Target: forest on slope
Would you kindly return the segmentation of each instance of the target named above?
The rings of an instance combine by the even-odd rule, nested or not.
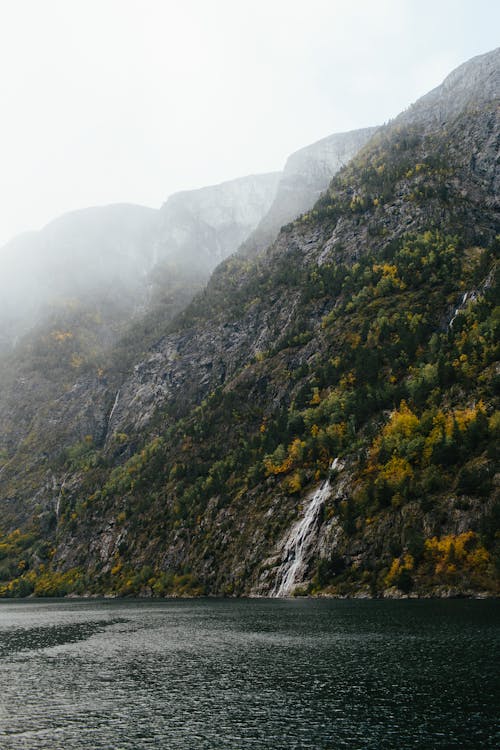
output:
[[[500,420],[498,408],[499,91],[484,87],[463,100],[463,106],[435,119],[435,105],[383,128],[333,180],[314,208],[284,227],[269,249],[256,257],[232,256],[217,268],[206,287],[166,328],[152,348],[135,364],[118,388],[103,442],[86,433],[72,445],[62,445],[51,465],[51,486],[40,488],[37,508],[24,515],[4,501],[6,526],[0,548],[0,592],[4,595],[86,593],[149,594],[270,594],[273,590],[290,530],[320,483],[328,481],[330,490],[317,519],[313,548],[295,592],[347,595],[435,595],[497,593],[500,557],[497,455]],[[19,490],[7,479],[6,501]],[[498,72],[498,54],[490,53],[489,62]]]

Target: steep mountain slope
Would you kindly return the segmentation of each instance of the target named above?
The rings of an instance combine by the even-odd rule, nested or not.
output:
[[[278,185],[276,195],[268,212],[243,244],[240,252],[245,255],[252,255],[265,248],[274,241],[281,227],[299,215],[312,208],[324,190],[326,190],[333,176],[354,157],[376,132],[377,128],[372,127],[344,133],[333,134],[294,153],[288,158]]]
[[[57,454],[57,444],[22,473],[22,461],[29,458],[29,441],[6,459],[0,476],[5,534],[0,571],[4,594],[65,592],[283,594],[299,589],[343,595],[490,593],[498,590],[499,510],[496,468],[499,422],[495,390],[498,386],[499,94],[498,88],[473,108],[457,88],[451,109],[442,108],[439,123],[428,117],[383,128],[331,184],[314,209],[284,228],[268,251],[252,260],[237,255],[219,266],[207,286],[121,382],[100,435],[89,434]],[[12,528],[21,519],[22,531]]]
[[[126,371],[160,335],[168,323],[202,287],[214,265],[238,248],[269,210],[280,178],[279,172],[246,177],[197,190],[180,192],[170,197],[159,211],[135,206],[111,206],[87,209],[63,216],[39,232],[16,239],[2,251],[2,309],[0,313],[0,326],[6,351],[25,329],[29,332],[11,355],[0,360],[0,449],[9,459],[9,466],[22,467],[15,483],[18,499],[8,507],[23,509],[20,515],[30,514],[31,502],[25,510],[19,497],[30,496],[47,471],[47,458],[60,453],[62,447],[88,437],[98,443],[105,440],[118,411],[113,407]],[[327,170],[336,171],[351,150],[363,141],[360,135],[330,137],[288,160],[300,166],[288,171],[288,199],[307,206],[327,183]]]
[[[0,359],[0,453],[17,471],[16,497],[32,496],[38,481],[43,483],[48,460],[76,441],[91,436],[93,440],[101,440],[106,431],[107,417],[127,368],[157,338],[157,331],[182,310],[207,280],[210,270],[237,247],[267,211],[275,193],[278,174],[257,175],[172,196],[159,211],[135,206],[121,205],[87,209],[62,216],[37,233],[28,234],[10,243],[1,253],[2,273],[0,280],[0,329],[6,349]],[[6,496],[9,508],[20,518],[31,512],[32,503],[25,509],[22,502],[8,503],[10,488]]]
[[[467,110],[473,110],[497,98],[500,88],[500,47],[490,52],[474,57],[451,72],[440,85],[421,98],[396,118],[395,123],[399,125],[418,124],[429,128],[438,127]]]

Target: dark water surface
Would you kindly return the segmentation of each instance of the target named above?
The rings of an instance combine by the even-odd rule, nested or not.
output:
[[[174,750],[271,749],[313,748],[317,749],[492,748],[500,747],[498,670],[500,601],[363,601],[301,600],[85,601],[34,601],[0,602],[0,748],[38,750],[166,748]]]

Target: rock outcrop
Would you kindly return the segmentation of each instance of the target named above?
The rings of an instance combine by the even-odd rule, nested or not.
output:
[[[450,73],[441,84],[422,97],[396,118],[393,122],[397,125],[419,124],[429,128],[441,127],[462,112],[475,109],[499,97],[500,93],[500,47],[490,52],[477,56],[464,63]]]
[[[160,210],[160,225],[157,244],[159,258],[178,259],[188,264],[193,263],[210,273],[218,264],[236,250],[247,238],[267,213],[273,201],[280,179],[280,172],[250,176],[193,191],[185,191],[173,194]]]
[[[274,241],[281,227],[313,207],[323,191],[326,190],[333,176],[354,157],[376,132],[376,126],[342,133],[336,133],[301,149],[289,156],[277,187],[276,195],[269,210],[241,247],[240,252],[245,255],[252,255],[264,249]]]

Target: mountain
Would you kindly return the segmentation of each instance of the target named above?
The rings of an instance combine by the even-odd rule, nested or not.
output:
[[[136,205],[114,205],[86,209],[69,213],[52,222],[40,231],[27,233],[11,241],[0,252],[2,271],[0,279],[0,341],[11,343],[31,327],[49,305],[55,306],[93,293],[130,296],[135,300],[143,289],[143,281],[152,267],[154,239],[158,220],[158,211]]]
[[[253,254],[266,248],[276,237],[281,227],[287,224],[297,216],[311,209],[319,198],[322,192],[326,190],[332,177],[355,156],[374,134],[378,128],[373,127],[342,133],[336,133],[301,149],[289,156],[278,184],[276,194],[269,210],[243,244],[240,250],[243,254]]]
[[[418,124],[428,128],[441,126],[466,110],[474,110],[498,98],[500,87],[500,47],[491,52],[477,56],[455,69],[440,85],[421,98],[396,118],[395,123],[399,125]]]
[[[117,378],[119,354],[110,351],[98,370],[85,373],[58,400],[37,411],[27,433],[5,443],[0,479],[3,534],[0,568],[3,595],[66,593],[280,595],[302,592],[342,596],[483,595],[498,593],[500,503],[498,499],[498,261],[500,216],[498,198],[499,89],[489,85],[492,64],[498,70],[498,50],[481,60],[472,60],[437,94],[414,104],[415,121],[407,115],[378,130],[367,144],[333,179],[314,207],[284,226],[270,247],[254,256],[233,255],[218,266],[207,285],[182,312],[163,326],[162,335]],[[486,93],[479,102],[463,81]],[[433,116],[440,95],[439,120]]]
[[[120,318],[130,318],[136,308],[143,309],[163,263],[167,265],[170,273],[182,271],[194,277],[200,285],[219,262],[237,249],[267,211],[274,198],[279,173],[251,176],[198,190],[186,191],[171,196],[160,210],[126,204],[120,204],[84,209],[66,214],[52,222],[38,232],[27,233],[11,241],[0,252],[2,271],[0,282],[0,343],[10,344],[43,318],[48,309],[96,297],[105,298],[108,304],[117,303]]]
[[[159,234],[159,246],[169,248],[169,254],[183,259],[186,264],[196,263],[210,273],[217,265],[236,250],[247,238],[270,208],[281,176],[280,172],[242,178],[211,187],[207,187],[194,191],[179,192],[170,197],[161,210],[161,222]]]
[[[3,305],[0,309],[0,350],[11,354],[0,361],[1,392],[0,397],[0,449],[10,455],[17,450],[25,470],[34,460],[35,466],[67,444],[89,435],[95,441],[105,440],[111,419],[108,414],[127,371],[206,282],[216,264],[239,248],[269,209],[281,177],[279,172],[241,178],[217,185],[173,194],[158,211],[133,205],[113,205],[80,210],[60,217],[39,232],[29,233],[10,242],[1,253],[4,272],[0,281]],[[26,444],[44,447],[21,458]],[[46,435],[50,436],[51,451],[47,451]],[[303,186],[299,181],[297,188],[302,194]],[[332,169],[338,169],[338,158]]]
[[[85,209],[64,215],[39,231],[20,236],[1,250],[2,272],[0,279],[0,359],[0,455],[16,453],[26,473],[69,444],[90,435],[98,440],[106,423],[108,404],[129,365],[154,341],[158,330],[184,308],[206,281],[213,266],[237,248],[270,207],[278,180],[278,174],[254,175],[218,185],[172,195],[160,211],[133,205],[114,205]],[[34,469],[37,478],[28,482],[28,494],[41,475]],[[15,488],[23,494],[24,479]]]

